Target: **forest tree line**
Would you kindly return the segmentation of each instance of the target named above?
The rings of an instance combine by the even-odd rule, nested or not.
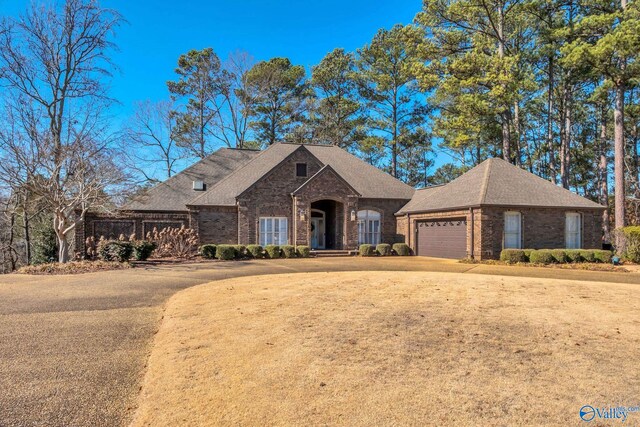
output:
[[[638,223],[640,192],[638,145],[640,119],[637,56],[640,49],[640,12],[636,2],[523,0],[517,1],[464,0],[426,0],[412,23],[379,30],[367,44],[351,52],[337,47],[309,69],[281,57],[256,62],[248,52],[236,52],[221,58],[213,48],[187,51],[178,58],[174,78],[167,82],[167,97],[163,102],[139,101],[132,116],[116,129],[107,116],[114,101],[108,94],[115,34],[124,19],[117,11],[101,7],[97,1],[67,0],[57,7],[34,4],[18,18],[4,17],[0,24],[0,99],[0,179],[2,186],[2,263],[9,268],[36,260],[39,241],[57,242],[56,252],[48,256],[64,261],[70,258],[68,240],[88,209],[113,209],[126,195],[176,174],[185,164],[203,158],[220,147],[264,148],[278,141],[339,145],[411,185],[424,186],[445,183],[489,157],[498,157],[608,206],[604,232],[628,223]],[[435,166],[435,157],[446,153],[452,160]]]

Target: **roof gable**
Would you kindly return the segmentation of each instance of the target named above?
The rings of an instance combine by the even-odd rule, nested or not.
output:
[[[413,199],[398,212],[402,213],[434,211],[481,206],[513,206],[600,209],[605,207],[556,185],[501,159],[493,158],[485,161],[456,179],[445,185],[417,191]]]
[[[315,174],[306,181],[291,194],[297,195],[303,192],[307,188],[315,181],[319,180],[323,176],[327,174],[333,174],[336,178],[345,185],[345,187],[352,191],[355,196],[361,197],[361,194],[356,190],[339,174],[329,165],[325,165]]]

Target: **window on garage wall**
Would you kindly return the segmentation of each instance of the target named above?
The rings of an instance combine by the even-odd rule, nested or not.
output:
[[[521,249],[521,213],[519,212],[509,211],[511,212],[505,212],[504,217],[504,245],[503,245],[505,249]]]
[[[358,236],[359,244],[371,244],[376,245],[381,242],[381,216],[379,212],[371,210],[362,210],[357,213],[358,225]]]
[[[565,226],[565,241],[567,249],[578,249],[582,247],[581,238],[581,228],[582,230],[581,221],[581,216],[579,213],[571,212],[566,213]]]

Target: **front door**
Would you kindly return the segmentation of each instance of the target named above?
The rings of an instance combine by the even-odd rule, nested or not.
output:
[[[320,216],[311,216],[311,249],[325,249],[325,220],[324,215]]]

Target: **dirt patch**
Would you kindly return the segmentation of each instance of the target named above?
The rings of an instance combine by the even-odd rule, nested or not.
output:
[[[217,282],[182,291],[170,300],[150,360],[134,425],[362,425],[572,425],[580,423],[579,410],[584,405],[637,405],[640,394],[640,374],[636,366],[640,355],[640,309],[635,285],[445,273],[367,272],[363,273],[320,273],[254,277]],[[629,414],[631,424],[640,422],[640,414]]]

